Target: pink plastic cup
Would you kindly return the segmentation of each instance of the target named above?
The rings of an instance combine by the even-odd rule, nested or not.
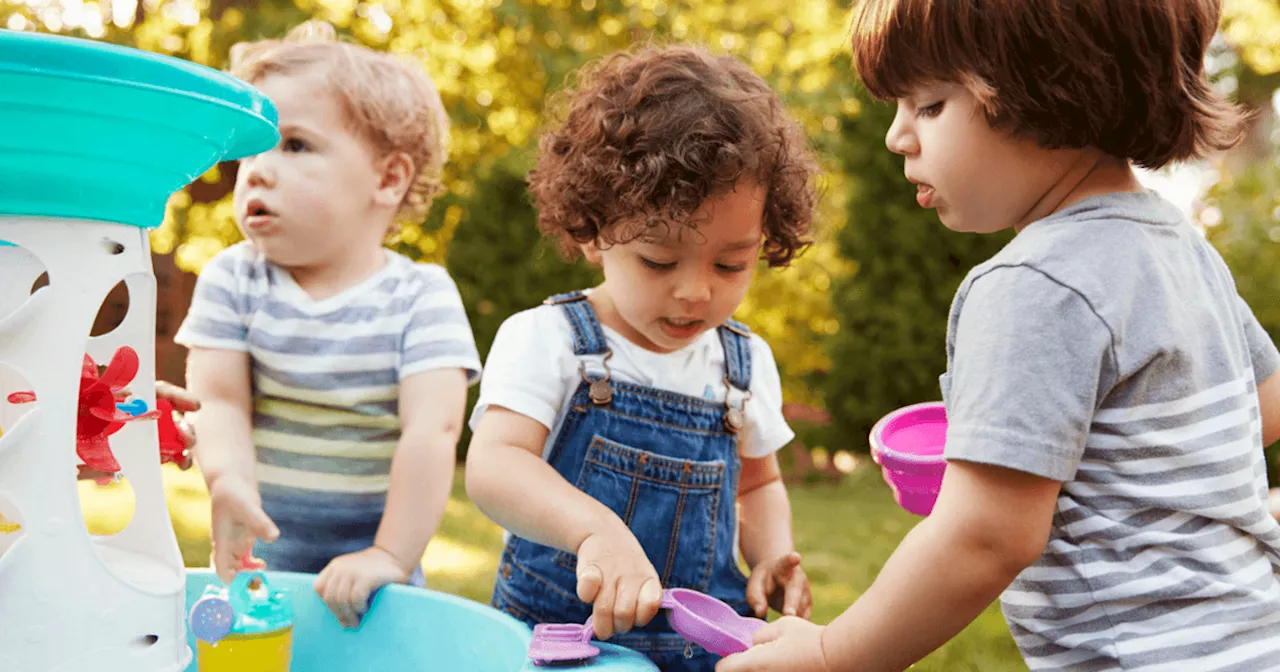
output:
[[[883,477],[894,493],[897,503],[910,513],[926,517],[932,510],[940,488],[946,464],[943,455],[947,425],[945,406],[940,402],[926,402],[901,408],[883,417],[873,428],[870,435],[871,454],[874,461],[881,466]]]

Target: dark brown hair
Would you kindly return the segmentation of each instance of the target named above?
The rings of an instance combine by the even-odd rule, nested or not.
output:
[[[578,73],[578,83],[559,94],[560,118],[540,140],[539,158],[528,179],[542,232],[558,238],[565,253],[572,256],[583,243],[615,244],[633,240],[657,227],[699,225],[689,218],[708,198],[726,193],[742,182],[751,181],[767,189],[763,226],[765,239],[762,254],[771,266],[785,266],[807,245],[816,197],[813,185],[817,167],[802,131],[767,84],[742,63],[691,46],[641,46],[591,63]]]
[[[854,20],[853,61],[864,84],[873,95],[884,100],[904,97],[911,87],[937,80],[962,84],[978,97],[992,126],[1035,141],[1047,148],[1095,148],[1150,169],[1234,146],[1243,137],[1244,113],[1214,90],[1203,68],[1205,53],[1218,25],[1220,9],[1218,0],[863,0]]]

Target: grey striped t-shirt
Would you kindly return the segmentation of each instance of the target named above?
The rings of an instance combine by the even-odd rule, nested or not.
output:
[[[464,368],[473,384],[479,378],[480,362],[470,326],[454,282],[441,266],[416,263],[388,250],[386,264],[370,278],[330,298],[314,301],[286,272],[273,265],[246,242],[225,249],[206,265],[198,280],[191,307],[174,341],[186,346],[247,351],[251,359],[254,394],[253,438],[260,486],[279,494],[327,493],[341,498],[382,497],[389,487],[390,464],[400,433],[398,410],[399,381],[415,373],[440,368]]]
[[[999,254],[971,271],[954,297],[947,338],[948,371],[941,381],[949,417],[946,457],[1008,467],[1063,482],[1049,543],[1040,561],[1023,572],[1002,597],[1002,608],[1021,652],[1032,670],[1280,670],[1280,525],[1269,514],[1256,385],[1280,369],[1280,354],[1237,293],[1232,277],[1218,254],[1172,205],[1151,192],[1114,194],[1088,199],[1027,227]]]

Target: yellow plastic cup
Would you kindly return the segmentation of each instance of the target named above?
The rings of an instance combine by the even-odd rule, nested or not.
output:
[[[190,624],[197,641],[197,672],[290,672],[294,612],[288,593],[271,590],[263,573],[259,571],[240,571],[228,588],[208,586],[203,597],[193,606],[190,616]]]
[[[214,645],[201,640],[197,642],[198,672],[289,672],[292,646],[292,626],[276,631],[257,634],[229,635]]]

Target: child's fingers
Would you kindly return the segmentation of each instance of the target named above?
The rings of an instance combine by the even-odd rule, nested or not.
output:
[[[327,593],[329,581],[332,575],[331,566],[326,566],[319,574],[313,585],[315,592],[324,600]]]
[[[616,580],[604,582],[593,604],[593,625],[597,638],[604,640],[609,639],[613,634],[614,603],[616,599],[617,587]]]
[[[372,582],[367,579],[361,579],[354,582],[351,593],[349,597],[349,602],[353,611],[357,618],[367,612],[370,596],[375,586]]]
[[[603,574],[599,567],[594,564],[583,565],[579,564],[577,572],[577,595],[580,600],[587,603],[594,603],[599,593],[603,580]]]
[[[346,572],[335,575],[330,598],[326,601],[343,627],[349,628],[354,626],[356,622],[356,616],[352,608],[350,599],[354,577]]]
[[[755,571],[749,576],[746,591],[746,597],[748,604],[756,615],[762,618],[767,615],[768,605],[768,596],[770,592],[768,584],[771,583],[771,573],[766,571]]]
[[[156,381],[155,391],[157,396],[168,399],[172,404],[175,410],[182,412],[193,412],[199,410],[201,405],[199,399],[188,391],[165,381]]]
[[[213,541],[214,559],[215,570],[223,583],[229,585],[233,580],[240,567],[240,558],[248,551],[252,549],[253,539],[247,539],[233,531],[216,536]]]
[[[216,544],[214,550],[214,568],[219,578],[224,584],[229,585],[232,581],[238,569],[237,555],[225,544]]]
[[[753,637],[754,646],[768,643],[774,641],[783,635],[788,625],[786,618],[784,618],[768,624],[756,631]]]
[[[661,607],[662,591],[660,580],[656,577],[650,577],[642,586],[640,590],[635,622],[636,625],[642,627],[648,624],[657,614]]]
[[[811,588],[807,578],[803,573],[797,573],[799,576],[795,580],[797,584],[796,591],[799,596],[796,616],[803,619],[808,620],[811,616],[812,612],[813,600]]]
[[[802,603],[805,592],[804,587],[800,582],[793,580],[787,582],[784,591],[784,602],[782,612],[784,616],[799,616]]]
[[[799,553],[794,551],[780,558],[774,570],[777,575],[784,576],[789,576],[801,563],[802,558]]]
[[[245,523],[255,536],[264,541],[271,542],[275,541],[279,535],[279,531],[275,524],[260,507],[253,506],[253,507],[246,506],[243,512],[246,519]]]
[[[637,583],[634,578],[623,577],[619,580],[612,611],[613,623],[613,631],[618,634],[628,632],[634,624],[640,589],[642,585]]]

